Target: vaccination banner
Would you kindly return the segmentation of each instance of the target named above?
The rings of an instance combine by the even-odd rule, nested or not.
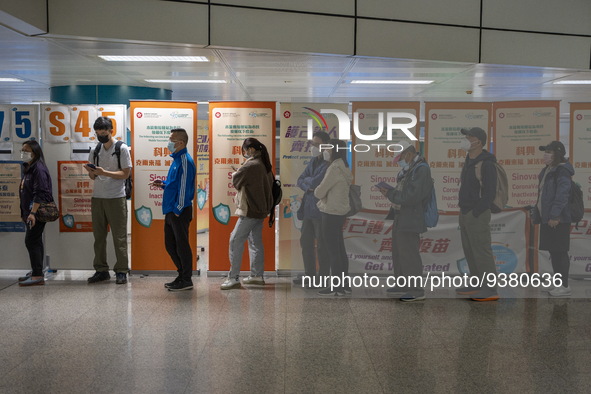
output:
[[[583,193],[583,199],[586,211],[591,209],[591,113],[591,103],[570,103],[570,144],[569,151],[570,160],[575,169],[574,181],[581,185]]]
[[[396,144],[404,140],[419,148],[417,121],[420,117],[420,102],[352,102],[352,109],[353,115],[351,136],[352,140],[351,165],[354,177],[354,183],[361,186],[361,195],[363,208],[367,210],[387,213],[391,206],[390,200],[383,196],[375,185],[384,182],[394,187],[396,182],[396,175],[401,169],[398,165],[393,163],[393,159],[399,153],[400,147]],[[405,128],[418,140],[414,141],[399,128],[388,128],[389,123],[404,125],[413,123],[408,115],[414,116],[414,125]]]
[[[184,128],[190,137],[187,147],[189,153],[196,163],[197,102],[152,101],[130,101],[133,173],[134,183],[131,214],[132,232],[132,270],[172,270],[176,269],[164,247],[164,216],[162,212],[163,189],[148,185],[156,179],[165,180],[173,160],[167,147],[171,130],[175,128]],[[189,229],[191,246],[196,260],[196,224],[195,213]]]
[[[91,201],[93,190],[93,181],[89,178],[88,173],[82,166],[88,161],[57,161],[58,173],[58,197],[61,216],[59,224],[60,232],[92,232],[92,227]]]
[[[238,218],[234,214],[236,207],[234,201],[236,192],[232,184],[232,174],[244,161],[241,149],[244,140],[249,137],[256,138],[267,147],[273,168],[275,165],[275,102],[209,102],[210,180],[211,178],[210,201],[210,216],[209,220],[210,234],[214,234],[216,238],[216,247],[210,249],[209,267],[211,271],[225,271],[229,270],[228,248],[230,234]],[[274,228],[269,228],[266,219],[263,228],[263,240],[265,251],[265,271],[275,271],[275,256],[271,251],[275,250]],[[250,270],[247,248],[245,248],[242,266],[243,271]]]
[[[384,220],[384,214],[361,212],[353,218],[348,218],[343,226],[346,247],[349,257],[349,273],[356,274],[392,275],[392,220]],[[437,227],[421,234],[420,249],[424,273],[439,274],[443,272],[450,275],[464,274],[469,272],[463,251],[457,215],[440,215]],[[524,211],[516,210],[492,215],[491,224],[492,248],[498,272],[508,273],[517,272],[526,272],[529,232],[529,225]]]
[[[125,140],[126,122],[126,113],[127,109],[125,105],[102,105],[90,106],[68,105],[45,105],[41,107],[41,125],[44,138],[44,142],[53,143],[65,143],[69,142],[81,144],[96,143],[96,137],[93,129],[93,125],[97,117],[102,116],[109,117],[113,123],[113,137],[117,140]]]
[[[280,178],[282,182],[283,199],[279,207],[278,223],[279,227],[279,240],[277,269],[303,271],[301,248],[299,242],[301,234],[302,221],[298,217],[297,213],[300,208],[304,191],[297,186],[297,181],[312,159],[312,155],[310,150],[312,141],[307,139],[308,125],[308,119],[312,120],[313,132],[324,131],[332,138],[338,138],[338,120],[335,114],[321,114],[321,109],[335,109],[348,114],[348,104],[328,103],[293,103],[287,102],[280,104]]]
[[[438,210],[449,213],[459,213],[458,199],[460,184],[460,176],[467,152],[459,148],[461,140],[466,137],[459,132],[463,128],[479,127],[486,131],[490,142],[490,117],[492,109],[492,103],[458,102],[426,102],[425,107],[425,156],[430,165],[437,199]]]
[[[209,191],[210,187],[209,164],[209,120],[198,120],[197,133],[197,157],[195,161],[197,168],[197,185],[196,189],[197,209],[197,231],[202,232],[209,229]]]
[[[543,152],[538,151],[539,146],[559,139],[559,101],[516,101],[512,102],[493,102],[494,113],[493,122],[493,151],[498,161],[504,168],[507,174],[509,191],[508,207],[520,208],[530,205],[535,205],[538,194],[538,174],[544,166],[543,161]]]
[[[13,161],[0,161],[0,232],[25,232],[25,225],[21,219],[20,205],[19,190],[21,179],[21,162]]]

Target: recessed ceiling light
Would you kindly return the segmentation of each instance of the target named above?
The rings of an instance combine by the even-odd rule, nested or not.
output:
[[[434,82],[433,80],[352,80],[351,83],[354,84],[430,84]]]
[[[0,82],[24,82],[24,80],[16,78],[0,78]]]
[[[227,83],[227,81],[223,80],[177,80],[151,79],[147,79],[144,81],[152,83]]]
[[[560,81],[556,81],[552,83],[555,84],[574,84],[572,85],[581,84],[591,84],[591,80],[562,80]]]
[[[99,55],[100,58],[106,61],[133,62],[209,62],[208,58],[204,56],[113,56]]]

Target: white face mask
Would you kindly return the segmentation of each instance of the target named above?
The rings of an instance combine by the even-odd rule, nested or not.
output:
[[[32,161],[33,157],[31,152],[21,151],[21,155],[20,153],[21,158],[24,162],[28,162]]]
[[[546,165],[550,165],[552,163],[553,159],[553,154],[551,153],[544,153],[543,160],[544,164]]]
[[[466,138],[465,138],[461,140],[460,145],[460,149],[461,149],[465,151],[469,151],[471,149],[472,145],[472,143]]]
[[[322,152],[323,156],[323,159],[326,161],[330,161],[331,157],[331,152],[326,150]]]
[[[313,157],[315,157],[319,156],[321,152],[320,151],[318,147],[314,146],[312,146],[311,149],[311,153]]]

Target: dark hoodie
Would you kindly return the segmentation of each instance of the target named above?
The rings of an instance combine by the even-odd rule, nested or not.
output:
[[[462,215],[472,211],[473,216],[478,217],[481,213],[490,208],[496,193],[497,174],[494,164],[496,160],[495,156],[487,151],[483,150],[475,159],[471,159],[467,155],[461,174],[461,183],[459,195],[459,205]],[[482,186],[476,177],[475,168],[476,164],[482,160]]]
[[[20,193],[20,204],[21,216],[25,222],[31,210],[33,203],[53,202],[51,177],[47,168],[44,162],[39,160],[31,165],[27,163],[22,164],[24,169],[21,182]]]
[[[555,167],[546,167],[540,172],[539,177],[540,183],[544,176],[546,171],[548,172],[541,190],[539,191],[541,200],[541,222],[547,224],[550,219],[556,220],[557,219],[562,223],[571,223],[571,218],[569,206],[570,193],[571,189],[571,178],[575,172],[570,162],[564,162]]]

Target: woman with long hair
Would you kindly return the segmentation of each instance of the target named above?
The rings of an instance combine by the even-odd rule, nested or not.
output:
[[[326,253],[329,256],[331,275],[343,279],[343,275],[347,277],[349,263],[345,247],[342,228],[347,214],[350,210],[349,191],[353,177],[348,165],[346,156],[348,149],[345,141],[333,139],[328,144],[332,145],[331,149],[323,150],[324,160],[328,161],[330,164],[321,183],[316,187],[314,194],[319,200],[317,205],[321,213],[321,226],[322,238],[325,243]],[[329,287],[319,291],[318,295],[333,296],[345,295],[351,292],[350,285],[343,284],[343,286],[336,288]]]
[[[40,145],[35,141],[27,141],[23,143],[21,151],[21,158],[23,161],[23,173],[19,191],[21,216],[26,225],[25,244],[29,254],[31,267],[30,276],[19,277],[19,286],[23,286],[44,285],[43,263],[44,259],[44,247],[42,237],[46,222],[37,221],[36,215],[41,203],[53,202],[51,178],[47,167],[44,161],[44,156]]]
[[[570,262],[569,254],[571,218],[569,204],[571,185],[571,178],[574,174],[574,170],[570,162],[565,157],[566,152],[563,144],[559,141],[552,141],[547,145],[538,147],[544,154],[544,166],[539,175],[539,191],[538,200],[534,212],[534,223],[540,223],[540,236],[539,249],[549,251],[554,273],[561,275],[562,285],[549,291],[550,295],[556,297],[571,296],[571,290],[568,285]]]
[[[262,143],[255,138],[246,138],[242,146],[242,154],[246,160],[241,167],[232,174],[232,182],[237,192],[235,199],[237,208],[235,213],[239,218],[230,236],[229,255],[231,267],[227,279],[221,285],[222,291],[241,287],[239,277],[245,240],[248,240],[249,255],[251,270],[251,275],[242,282],[246,284],[264,285],[264,250],[262,236],[263,221],[269,215],[273,206],[272,185],[274,181],[270,159],[267,149]]]

